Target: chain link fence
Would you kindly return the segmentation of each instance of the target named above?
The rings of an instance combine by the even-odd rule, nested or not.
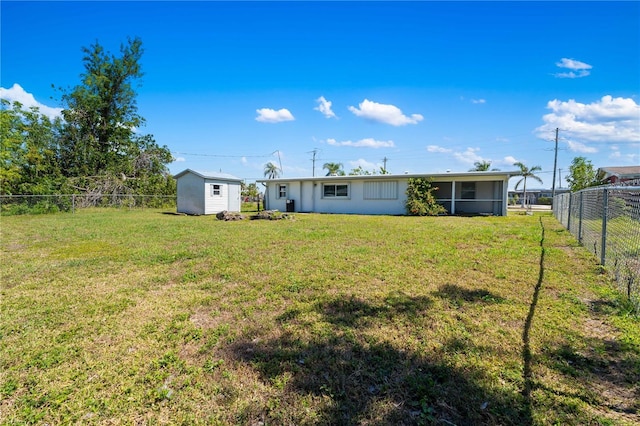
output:
[[[56,195],[0,195],[0,214],[5,215],[32,214],[40,214],[60,212],[73,212],[77,209],[95,207],[127,208],[131,209],[140,208],[176,208],[176,196],[117,194],[60,194]]]
[[[553,214],[578,240],[581,244],[595,254],[603,266],[611,273],[619,288],[631,301],[636,311],[640,313],[640,181],[634,181],[620,186],[607,186],[591,188],[576,192],[557,195],[553,203]]]

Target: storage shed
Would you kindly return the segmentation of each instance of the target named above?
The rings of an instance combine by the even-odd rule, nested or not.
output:
[[[190,169],[186,169],[173,177],[177,180],[177,212],[194,215],[216,214],[222,211],[240,211],[241,207],[241,186],[242,180],[229,174],[194,171]]]

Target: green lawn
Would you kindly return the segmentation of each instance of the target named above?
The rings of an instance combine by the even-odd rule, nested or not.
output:
[[[0,423],[5,424],[240,424],[244,425],[557,424],[632,424],[640,422],[640,321],[630,314],[593,257],[550,215],[494,217],[408,217],[296,214],[292,220],[223,222],[212,216],[188,217],[155,210],[102,210],[65,214],[1,217]]]

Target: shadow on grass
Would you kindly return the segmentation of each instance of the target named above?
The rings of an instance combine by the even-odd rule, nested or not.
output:
[[[408,349],[408,345],[392,345],[393,339],[376,337],[375,325],[380,323],[393,324],[393,320],[410,324],[413,316],[426,314],[433,302],[427,297],[411,297],[401,293],[391,293],[378,305],[355,298],[330,298],[314,305],[312,315],[320,315],[323,326],[309,333],[298,311],[289,312],[279,318],[282,334],[274,338],[237,340],[231,352],[236,359],[251,365],[266,383],[276,383],[284,377],[288,378],[279,402],[281,407],[289,405],[287,412],[298,410],[300,396],[326,401],[313,424],[347,425],[360,424],[524,424],[527,419],[522,409],[523,401],[520,395],[483,386],[484,373],[472,367],[457,368],[447,356]],[[276,412],[265,408],[260,415],[265,423],[281,420]],[[448,342],[447,347],[468,346],[468,342]],[[289,419],[287,423],[299,424],[303,419]]]
[[[432,293],[436,296],[443,298],[447,298],[455,302],[460,303],[461,301],[468,302],[478,302],[497,303],[501,303],[505,301],[505,299],[492,293],[487,290],[481,289],[470,290],[456,285],[447,284],[440,287],[437,292]]]
[[[545,249],[544,245],[545,237],[545,227],[540,216],[539,221],[541,229],[540,248],[540,254],[538,278],[534,291],[528,314],[526,318],[522,337],[523,347],[522,351],[523,365],[523,373],[524,385],[522,393],[525,399],[525,409],[527,420],[527,424],[532,424],[532,402],[531,393],[533,389],[532,368],[532,355],[530,341],[530,333],[540,293],[544,279],[545,265],[544,267],[545,255]]]
[[[587,327],[592,327],[591,334],[599,337],[586,337],[582,335],[568,335],[568,342],[580,342],[580,350],[570,343],[562,344],[545,352],[545,361],[549,367],[581,384],[574,391],[562,393],[545,387],[545,391],[561,395],[570,399],[577,399],[593,406],[599,406],[607,410],[615,417],[623,419],[631,424],[640,423],[640,352],[636,345],[618,341],[606,324],[607,317],[619,315],[619,307],[615,302],[604,300],[591,301],[591,311],[595,317]]]

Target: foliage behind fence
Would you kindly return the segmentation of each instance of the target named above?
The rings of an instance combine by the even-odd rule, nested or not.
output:
[[[176,208],[176,196],[119,194],[59,194],[55,195],[0,195],[0,213],[4,215],[27,214],[36,214],[60,212],[74,212],[76,209],[94,207],[137,208]]]
[[[577,192],[557,195],[554,199],[553,208],[554,216],[577,238],[580,243],[595,254],[601,263],[613,276],[619,288],[632,302],[636,310],[640,312],[640,186],[640,182],[636,181],[629,185],[617,186],[605,186],[585,189]]]

